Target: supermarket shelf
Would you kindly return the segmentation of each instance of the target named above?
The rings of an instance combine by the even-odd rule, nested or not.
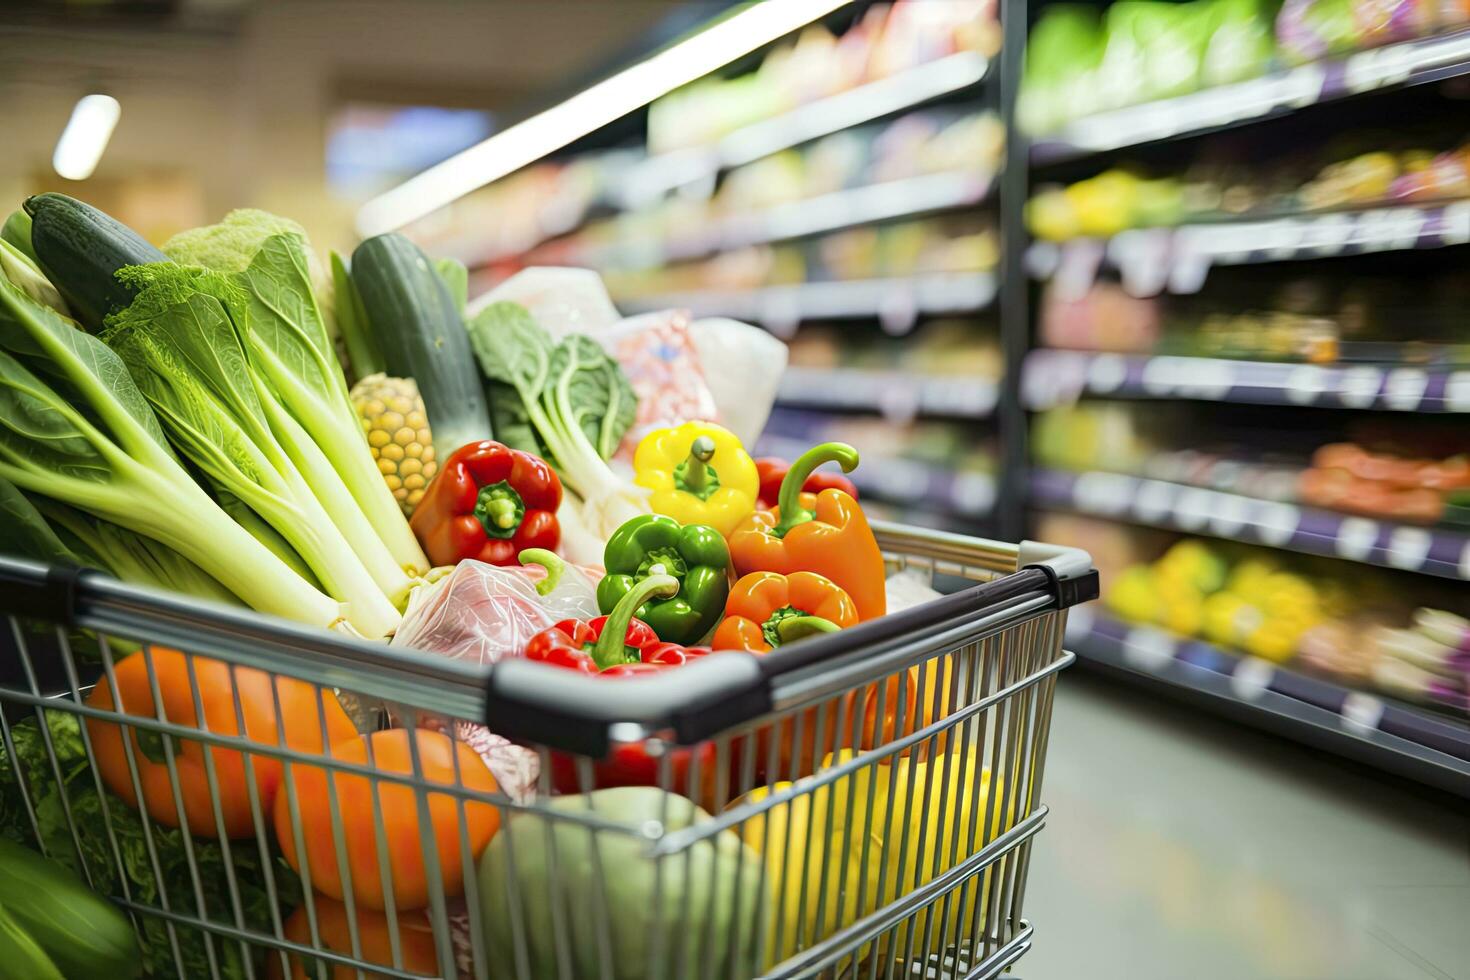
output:
[[[1180,637],[1155,628],[1126,624],[1089,605],[1071,611],[1065,639],[1083,663],[1095,664],[1139,680],[1150,681],[1256,723],[1310,743],[1470,797],[1470,727],[1386,699],[1252,657],[1226,651],[1204,642]]]
[[[1258,78],[1177,97],[1095,114],[1075,121],[1058,132],[1033,139],[1030,155],[1033,165],[1046,165],[1095,153],[1245,124],[1311,106],[1393,87],[1405,87],[1470,73],[1470,30],[1409,41],[1353,54],[1341,59],[1312,63]]]
[[[946,172],[898,179],[829,193],[706,224],[699,233],[666,239],[643,237],[576,248],[567,261],[597,267],[617,266],[641,268],[700,257],[720,251],[820,234],[851,227],[980,204],[989,194],[993,181],[989,175],[965,172]]]
[[[1136,295],[1152,295],[1166,290],[1177,293],[1198,292],[1211,267],[1327,258],[1377,252],[1433,249],[1470,243],[1470,201],[1459,200],[1446,203],[1372,207],[1269,217],[1199,221],[1170,228],[1152,228],[1127,230],[1107,239],[1075,239],[1060,243],[1036,241],[1026,253],[1027,267],[1036,278],[1066,277],[1071,284],[1085,286],[1103,263],[1119,271],[1126,287]]]
[[[870,458],[849,474],[861,494],[879,501],[968,518],[987,516],[995,505],[996,482],[990,474],[977,472],[958,472],[928,463],[899,458]],[[756,455],[795,459],[811,447],[809,442],[765,433],[756,443]]]
[[[1307,554],[1328,556],[1453,579],[1470,580],[1470,534],[1379,520],[1162,481],[1104,472],[1075,473],[1043,469],[1033,470],[1030,481],[1030,502],[1043,509],[1058,509],[1175,530],[1259,544]]]
[[[764,324],[774,332],[789,332],[804,320],[877,317],[890,332],[902,333],[912,328],[919,314],[975,312],[987,306],[995,296],[997,282],[991,272],[918,275],[913,277],[817,282],[739,290],[712,290],[617,297],[619,308],[632,313],[674,308],[689,309],[695,316],[724,316]]]
[[[1029,409],[1038,410],[1074,402],[1084,394],[1128,398],[1170,398],[1280,405],[1434,413],[1470,413],[1470,370],[1439,367],[1380,366],[1335,366],[1171,356],[1128,355],[1038,348],[1027,355],[1022,382],[1022,398]]]
[[[844,368],[828,369],[788,367],[778,392],[778,403],[829,409],[875,411],[895,421],[906,421],[922,415],[977,419],[988,417],[995,408],[999,386],[990,378],[922,375],[909,372]]]
[[[989,71],[989,59],[975,52],[959,52],[885,78],[815,101],[732,132],[712,145],[668,152],[649,158],[632,171],[624,182],[625,207],[641,208],[657,197],[680,186],[712,177],[722,169],[737,166],[803,143],[902,111],[979,83]]]

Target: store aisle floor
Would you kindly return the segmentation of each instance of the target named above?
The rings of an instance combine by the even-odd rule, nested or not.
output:
[[[1036,946],[1017,967],[1019,977],[1033,980],[1470,980],[1470,805],[1395,781],[1316,752],[1073,670],[1060,683],[1044,795],[1052,812],[1033,857],[1025,914],[1037,925]]]

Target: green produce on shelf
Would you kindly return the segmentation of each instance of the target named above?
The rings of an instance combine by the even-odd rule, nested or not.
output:
[[[570,949],[572,976],[597,976],[602,938],[607,938],[613,980],[630,980],[688,969],[719,976],[745,974],[758,928],[757,910],[764,906],[760,858],[732,831],[724,831],[663,859],[649,854],[649,841],[623,832],[597,831],[567,820],[550,821],[536,813],[510,815],[483,855],[479,867],[479,903],[492,977],[517,977],[519,951],[523,949],[530,976],[553,976],[560,970],[558,948]],[[668,835],[711,820],[710,815],[687,799],[650,787],[622,787],[552,798],[540,804],[554,811],[590,813],[601,819],[636,828],[658,826]]]

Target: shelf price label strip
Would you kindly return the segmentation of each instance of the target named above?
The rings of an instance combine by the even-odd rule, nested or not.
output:
[[[1312,676],[1255,657],[1224,650],[1203,641],[1180,637],[1154,627],[1129,624],[1086,605],[1070,613],[1066,641],[1081,657],[1176,684],[1301,721],[1331,724],[1330,731],[1352,738],[1376,742],[1385,748],[1411,755],[1457,774],[1459,779],[1470,778],[1470,728],[1372,694],[1348,688],[1332,680]]]
[[[1164,355],[1153,356],[1041,349],[1030,352],[1025,363],[1022,388],[1027,407],[1037,411],[1074,402],[1083,395],[1143,398],[1171,398],[1352,409],[1379,409],[1404,412],[1470,413],[1470,371],[1436,367],[1358,365],[1341,367],[1306,364]]]
[[[1096,471],[1077,474],[1053,470],[1036,470],[1031,479],[1031,495],[1039,505],[1233,540],[1244,540],[1272,547],[1460,580],[1470,580],[1470,534],[1355,516],[1164,481]]]

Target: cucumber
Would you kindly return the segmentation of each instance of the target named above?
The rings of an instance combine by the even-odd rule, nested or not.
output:
[[[89,330],[100,330],[107,315],[116,309],[125,308],[131,301],[135,291],[115,278],[118,270],[127,266],[169,261],[166,255],[128,227],[99,210],[66,195],[48,192],[28,198],[22,205],[32,221],[31,245],[41,270],[58,289],[76,319]]]
[[[65,869],[19,844],[0,838],[0,903],[22,930],[30,936],[67,980],[130,980],[138,975],[142,961],[135,934],[127,917]],[[0,962],[0,975],[4,975],[5,964]]]
[[[0,969],[5,970],[4,975],[29,980],[67,980],[55,964],[34,939],[4,907],[0,904]]]
[[[401,234],[389,233],[362,242],[353,253],[350,272],[375,344],[389,376],[413,378],[422,394],[438,458],[444,459],[461,446],[493,437],[488,408],[477,365],[459,309],[435,266],[415,244]]]

